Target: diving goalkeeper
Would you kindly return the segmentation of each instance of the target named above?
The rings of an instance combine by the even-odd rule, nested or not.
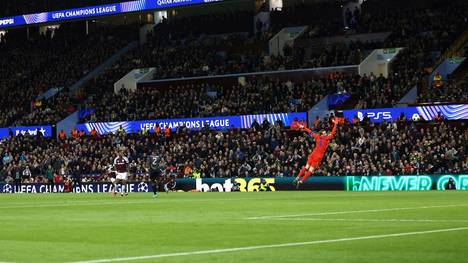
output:
[[[316,145],[312,152],[308,157],[307,163],[300,171],[298,175],[293,182],[297,188],[309,178],[319,166],[322,160],[327,149],[329,143],[336,133],[337,126],[340,121],[340,118],[335,118],[333,121],[334,126],[330,134],[328,136],[325,130],[321,130],[320,134],[314,133],[309,129],[301,125],[296,125],[291,127],[294,129],[298,129],[306,132],[312,135],[316,142]]]

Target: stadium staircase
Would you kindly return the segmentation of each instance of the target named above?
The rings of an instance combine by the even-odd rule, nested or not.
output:
[[[138,47],[138,43],[137,41],[133,41],[128,44],[128,45],[124,47],[115,54],[109,58],[108,59],[85,76],[70,87],[70,93],[72,94],[76,94],[79,89],[85,85],[88,81],[93,79],[100,75],[102,73],[108,68],[112,67],[116,62],[120,60],[120,58],[124,56],[124,55]]]
[[[467,45],[468,41],[468,29],[466,29],[451,45],[446,51],[438,60],[436,64],[437,65],[441,64],[445,59],[450,58],[456,57],[460,55],[459,52]]]
[[[465,59],[462,63],[452,74],[450,78],[451,79],[455,81],[456,83],[460,84],[464,83],[467,84],[468,82],[468,59]]]

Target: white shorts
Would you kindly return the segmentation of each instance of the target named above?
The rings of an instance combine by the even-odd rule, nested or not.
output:
[[[116,173],[116,179],[119,180],[123,180],[127,181],[128,179],[128,173],[126,172],[122,173]]]
[[[116,181],[116,178],[112,178],[114,177],[110,178],[110,182],[113,183]]]

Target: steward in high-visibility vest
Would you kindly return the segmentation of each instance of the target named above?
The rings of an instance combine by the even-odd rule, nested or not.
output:
[[[201,178],[201,174],[200,171],[196,170],[193,172],[193,178],[196,179],[200,179]]]
[[[79,133],[78,135],[78,130],[75,128],[74,128],[71,133],[72,138],[78,138],[78,137]]]
[[[65,134],[64,130],[61,130],[59,134],[59,138],[62,140],[64,140],[66,137],[66,132]]]
[[[117,131],[117,133],[120,137],[121,136],[125,135],[126,131],[125,133],[125,129],[123,129],[122,124]]]
[[[438,71],[434,76],[433,79],[433,83],[434,87],[438,88],[442,87],[443,83],[442,81],[442,77],[439,73]]]

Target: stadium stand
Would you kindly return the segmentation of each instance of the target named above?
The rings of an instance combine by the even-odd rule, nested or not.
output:
[[[292,112],[304,112],[321,100],[325,94],[339,92],[343,86],[355,87],[359,80],[359,76],[341,76],[334,79],[328,78],[319,78],[295,82],[290,80],[284,81],[267,76],[260,76],[246,80],[243,84],[238,83],[234,84],[226,83],[180,84],[162,89],[157,89],[150,87],[142,88],[135,92],[130,92],[123,89],[117,94],[110,92],[94,97],[86,103],[86,108],[92,109],[96,111],[83,121],[97,122],[108,121],[116,121],[194,117],[201,117],[235,115]]]
[[[63,118],[69,105],[60,104],[56,101],[64,102],[65,94],[51,102],[37,99],[39,95],[52,88],[59,88],[66,92],[70,86],[95,68],[123,47],[132,39],[136,38],[135,26],[120,27],[100,26],[91,27],[90,34],[86,35],[83,23],[64,25],[54,32],[50,30],[44,33],[31,34],[29,40],[13,35],[7,34],[5,43],[1,44],[0,79],[1,104],[0,109],[0,126],[39,124],[51,124]],[[51,111],[55,112],[54,116],[43,117]]]
[[[156,66],[157,70],[155,77],[159,79],[179,77],[184,77],[270,70],[357,64],[362,60],[364,51],[370,48],[404,46],[409,47],[400,54],[392,65],[392,74],[384,81],[380,76],[369,76],[371,87],[367,89],[357,89],[357,94],[362,98],[357,108],[371,108],[394,106],[408,90],[415,86],[422,86],[421,80],[425,74],[424,68],[429,67],[436,61],[432,54],[442,52],[463,28],[463,14],[452,6],[441,8],[428,5],[431,9],[421,13],[409,23],[402,23],[412,17],[412,10],[395,15],[393,11],[381,17],[376,15],[380,20],[372,23],[380,26],[373,26],[369,29],[363,29],[359,32],[368,32],[394,30],[385,43],[353,43],[349,46],[337,45],[316,53],[295,48],[284,57],[277,57],[271,56],[268,64],[264,64],[266,53],[258,49],[251,53],[247,52],[241,56],[224,56],[224,59],[216,59],[215,47],[233,46],[256,40],[246,35],[232,35],[221,39],[214,37],[203,40],[198,39],[192,40],[175,40],[165,44],[156,36],[153,40],[153,47],[143,49],[144,54],[132,54],[137,58],[138,64],[133,64],[134,67],[142,67]],[[415,33],[420,24],[426,24],[425,31],[417,32],[418,36],[408,39],[405,35],[409,33]],[[292,15],[288,9],[284,13],[291,17],[302,17],[297,14]],[[444,17],[443,21],[431,19],[435,17]],[[171,25],[162,24],[161,28],[171,28]],[[177,27],[172,30],[164,29],[171,32],[179,32]],[[335,92],[337,89],[329,89],[324,95],[330,92]],[[294,25],[305,23],[299,19]],[[175,23],[182,26],[188,23]],[[297,7],[298,12],[304,9]],[[395,27],[396,20],[399,26]],[[187,116],[176,114],[174,116]],[[366,81],[366,75],[362,81]],[[110,97],[119,95],[107,95]]]
[[[127,146],[130,163],[137,181],[147,178],[145,167],[147,158],[154,149],[167,160],[167,169],[174,169],[178,177],[192,177],[190,171],[200,171],[202,177],[244,177],[252,175],[264,177],[273,176],[295,176],[300,168],[305,162],[313,143],[306,134],[283,127],[281,123],[270,124],[266,122],[247,130],[213,131],[203,130],[195,133],[182,127],[168,137],[162,133],[134,134],[114,134],[98,136],[69,137],[59,141],[49,138],[22,136],[5,141],[0,148],[0,153],[2,157],[1,176],[5,180],[10,181],[19,175],[26,182],[45,182],[43,177],[50,164],[56,174],[65,169],[66,176],[78,164],[83,175],[83,182],[104,180],[105,169],[115,156],[114,147]],[[392,123],[370,124],[365,121],[353,124],[347,123],[340,129],[325,158],[324,164],[317,175],[387,175],[410,174],[438,174],[442,173],[459,174],[468,172],[467,148],[468,130],[464,122],[426,122],[416,123],[403,121]],[[331,128],[327,118],[316,125],[316,130]]]
[[[382,43],[355,42],[348,45],[336,44],[323,48],[308,50],[302,47],[295,47],[287,51],[285,56],[267,56],[265,39],[261,36],[252,36],[251,11],[240,11],[233,13],[220,13],[167,20],[156,26],[154,33],[146,44],[131,53],[105,74],[97,78],[93,85],[99,89],[88,88],[83,94],[84,98],[91,97],[96,101],[95,96],[105,96],[110,99],[114,94],[101,94],[104,86],[109,93],[114,82],[134,68],[156,67],[155,78],[159,79],[275,70],[358,64],[372,48],[404,46],[408,48],[401,52],[392,64],[392,71],[385,83],[381,81],[367,89],[359,89],[356,94],[360,99],[357,108],[365,108],[388,107],[396,104],[407,91],[416,85],[421,91],[421,97],[442,100],[447,100],[437,92],[427,91],[421,81],[427,74],[425,69],[433,65],[437,57],[457,36],[465,24],[464,15],[455,2],[441,7],[430,1],[419,7],[396,13],[391,9],[382,15],[372,1],[367,1],[363,6],[355,25],[356,32],[361,33],[388,31],[393,33]],[[310,7],[296,6],[272,13],[272,27],[278,29],[286,25],[303,25],[317,22],[307,20],[303,10],[319,10],[314,6]],[[68,113],[69,105],[65,106],[59,104],[60,110],[53,106],[35,110],[38,113],[27,116],[24,121],[18,120],[13,124],[41,124],[48,121],[58,121]],[[47,115],[42,111],[51,111],[57,113],[56,118],[49,117],[46,119],[34,116]],[[323,15],[315,25],[328,25],[327,21],[321,21],[328,16]],[[281,16],[299,18],[283,23]],[[337,34],[344,34],[340,31],[325,30]],[[70,97],[67,101],[80,102]],[[460,94],[455,91],[451,91],[447,94]],[[107,103],[100,108],[112,106]],[[223,21],[223,23],[213,23],[213,21]],[[208,36],[204,34],[224,34]],[[12,111],[7,114],[12,115],[16,111]],[[338,12],[332,8],[330,12]],[[463,92],[463,87],[457,91]],[[310,38],[310,34],[305,35]]]

